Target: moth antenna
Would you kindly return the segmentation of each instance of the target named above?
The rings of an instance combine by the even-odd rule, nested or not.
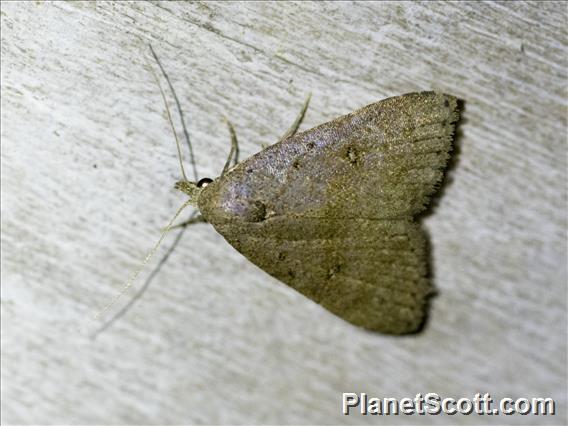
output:
[[[188,181],[183,165],[181,149],[181,146],[174,127],[171,115],[167,101],[164,92],[157,76],[150,64],[148,63],[149,68],[154,79],[159,88],[165,107],[167,113],[167,117],[173,132],[176,142],[177,149],[179,162],[183,178],[186,181]]]
[[[188,147],[190,158],[190,162],[192,166],[194,177],[194,181],[197,182],[198,180],[198,173],[194,154],[188,131],[185,124],[185,120],[181,106],[179,100],[172,84],[170,80],[168,75],[162,65],[157,55],[151,45],[149,43],[149,48],[163,75],[167,82],[176,104],[177,109],[180,119],[185,139]],[[178,151],[179,149],[179,141],[178,143]]]
[[[166,235],[172,227],[174,222],[185,208],[191,203],[191,200],[187,200],[177,211],[174,216],[170,221],[151,251],[146,256],[140,265],[123,287],[120,292],[113,297],[107,305],[94,316],[94,319],[97,320],[109,310],[128,290],[131,287],[138,276],[143,269],[156,252]],[[92,335],[93,338],[101,331],[107,328],[116,318],[113,318]]]

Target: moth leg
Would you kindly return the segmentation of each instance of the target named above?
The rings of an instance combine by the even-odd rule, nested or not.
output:
[[[285,139],[294,135],[297,131],[300,125],[303,120],[309,104],[311,97],[311,92],[307,97],[298,116],[296,118],[294,122],[288,131],[287,130],[281,138],[280,138],[278,142],[279,142]]]
[[[183,222],[170,227],[170,230],[178,228],[184,228],[189,225],[200,223],[206,223],[206,222],[202,215],[197,215],[199,216],[192,217],[186,221]]]
[[[232,124],[229,120],[225,118],[225,120],[228,126],[231,137],[231,148],[227,159],[221,174],[222,177],[226,171],[231,167],[231,163],[233,163],[232,166],[236,165],[238,162],[239,149],[238,144],[236,133]]]
[[[91,339],[95,339],[98,335],[110,327],[129,311],[131,307],[135,304],[137,300],[141,298],[168,259],[171,254],[180,242],[183,235],[186,230],[186,224],[197,223],[204,220],[201,215],[196,216],[196,212],[194,212],[189,220],[176,226],[181,228],[174,241],[162,258],[149,275],[142,286],[133,296],[130,301],[111,318],[105,323],[90,335]]]

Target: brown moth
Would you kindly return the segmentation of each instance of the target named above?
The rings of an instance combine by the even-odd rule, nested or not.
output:
[[[205,179],[197,183],[183,180],[175,186],[190,196],[189,203],[199,208],[203,221],[209,222],[236,249],[263,270],[350,323],[379,332],[401,334],[417,331],[423,321],[430,287],[424,231],[414,217],[425,209],[442,178],[451,151],[455,124],[458,119],[457,99],[453,96],[434,92],[420,92],[389,98],[301,133],[291,135],[231,168],[228,161],[223,174],[215,180]]]

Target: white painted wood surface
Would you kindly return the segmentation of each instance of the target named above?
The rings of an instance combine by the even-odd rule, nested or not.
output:
[[[566,424],[567,276],[566,272],[567,16],[566,3],[71,3],[3,2],[1,6],[2,46],[2,424],[485,424]],[[437,296],[433,301],[426,330],[415,336],[396,338],[364,332],[340,320],[251,265],[206,224],[191,228],[143,299],[123,319],[93,342],[88,337],[92,316],[112,297],[158,238],[159,232],[185,198],[171,188],[179,174],[174,145],[157,87],[146,67],[147,43],[154,45],[173,81],[187,117],[201,176],[216,176],[223,165],[230,141],[221,117],[228,116],[238,129],[243,159],[275,140],[288,128],[308,91],[314,94],[303,128],[307,128],[388,96],[426,89],[444,90],[465,100],[459,147],[443,196],[425,222],[431,237]],[[342,416],[341,392],[365,392],[377,397],[413,397],[418,392],[458,398],[488,391],[494,398],[553,397],[557,403],[556,417],[510,416]]]

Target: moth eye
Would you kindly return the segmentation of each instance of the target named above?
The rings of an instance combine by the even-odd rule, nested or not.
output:
[[[198,181],[197,186],[199,188],[206,187],[209,183],[213,182],[213,180],[209,178],[203,178]]]

